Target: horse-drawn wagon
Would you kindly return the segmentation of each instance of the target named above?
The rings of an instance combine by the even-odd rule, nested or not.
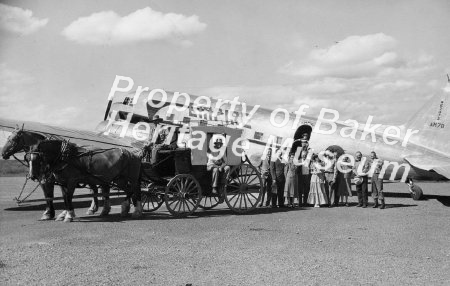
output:
[[[151,163],[144,155],[141,163],[140,176],[143,210],[149,212],[159,209],[164,203],[171,214],[178,217],[185,217],[191,214],[199,207],[205,209],[211,209],[221,203],[225,202],[231,210],[237,213],[246,213],[256,208],[262,196],[262,180],[257,168],[251,164],[247,157],[238,155],[235,151],[241,150],[236,142],[241,136],[242,130],[223,126],[192,126],[188,129],[186,142],[182,148],[179,142],[169,148],[158,148]],[[207,170],[208,155],[211,151],[210,145],[218,136],[222,136],[225,141],[224,160],[230,170],[227,176],[222,178],[218,194],[213,194],[211,186],[212,178],[211,172]],[[10,143],[6,151],[8,156],[17,152],[26,151],[34,144],[47,141],[44,136],[22,130],[14,131],[9,139]],[[47,201],[47,209],[42,219],[51,219],[55,217],[52,201],[59,198],[53,198],[53,184],[61,184],[53,179],[42,185],[46,197],[43,201]],[[92,164],[92,152],[86,150],[77,154],[77,158],[90,158],[88,164]],[[82,170],[85,174],[98,178],[88,170]],[[110,183],[109,187],[117,188],[117,184]],[[204,137],[205,140],[195,140],[197,136]],[[98,194],[94,193],[95,203],[96,207]],[[101,189],[110,189],[104,183]],[[96,190],[95,182],[89,186]],[[193,141],[197,141],[197,144],[186,144]],[[86,188],[86,183],[77,186]],[[107,200],[109,194],[104,194]],[[61,159],[62,154],[56,156]],[[72,197],[86,197],[84,195]],[[60,151],[58,146],[56,153]],[[101,148],[98,152],[102,153]]]
[[[150,212],[159,209],[164,202],[168,210],[173,216],[184,217],[190,215],[199,207],[203,209],[212,209],[224,201],[231,210],[237,213],[246,213],[255,209],[262,196],[262,179],[256,167],[252,165],[245,155],[240,156],[233,150],[238,145],[232,143],[240,138],[242,130],[221,126],[190,126],[190,136],[194,137],[194,133],[207,139],[199,141],[200,143],[193,148],[180,148],[158,151],[156,163],[142,162],[143,174],[141,178],[143,189],[142,201],[144,211]],[[212,174],[207,169],[208,154],[212,143],[218,136],[222,136],[227,143],[224,152],[226,165],[230,166],[230,172],[226,178],[221,178],[222,183],[217,194],[212,193]]]

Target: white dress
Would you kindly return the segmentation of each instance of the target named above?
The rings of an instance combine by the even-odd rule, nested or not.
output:
[[[312,174],[311,178],[310,191],[307,202],[308,204],[319,205],[323,205],[328,204],[328,199],[325,190],[324,184],[325,180],[323,172],[320,170],[320,166],[317,165],[317,163],[313,163],[311,169],[311,174]]]

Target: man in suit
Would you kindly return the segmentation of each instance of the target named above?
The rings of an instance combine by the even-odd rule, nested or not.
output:
[[[270,147],[267,152],[267,156],[262,160],[261,161],[258,167],[260,173],[262,178],[263,188],[263,193],[262,200],[260,204],[260,207],[262,207],[264,202],[264,198],[266,194],[267,195],[267,199],[265,205],[265,206],[269,206],[271,201],[272,201],[272,206],[275,207],[277,199],[277,195],[272,195],[271,189],[272,185],[272,179],[271,175],[270,166],[272,150]]]
[[[220,150],[223,146],[222,139],[217,139],[214,143],[215,150],[208,154],[207,170],[212,172],[212,194],[219,195],[219,188],[222,188],[227,178],[230,171],[230,166],[226,166],[225,155],[224,150]]]
[[[364,163],[362,160],[362,154],[359,150],[356,153],[355,163],[353,167],[353,173],[355,174],[355,178],[356,190],[358,198],[358,203],[357,207],[367,208],[368,200],[368,173],[370,169],[370,165],[369,161],[364,158]]]
[[[284,188],[285,182],[284,169],[285,165],[282,161],[282,153],[280,149],[277,149],[276,155],[276,159],[270,162],[270,169],[272,180],[272,184],[276,184],[277,190],[278,207],[285,207],[284,202]]]

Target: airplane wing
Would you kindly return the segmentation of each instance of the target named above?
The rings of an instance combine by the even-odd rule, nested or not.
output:
[[[416,168],[428,171],[434,171],[450,180],[450,161],[448,158],[444,158],[431,155],[411,155],[404,158],[409,164]]]
[[[8,131],[12,131],[17,127],[24,128],[24,130],[35,132],[48,136],[54,136],[63,137],[71,142],[81,146],[87,146],[85,145],[94,146],[100,148],[122,147],[127,148],[138,148],[139,144],[127,138],[112,138],[104,135],[100,132],[95,132],[61,127],[49,125],[41,123],[28,121],[20,121],[0,118],[0,129]]]

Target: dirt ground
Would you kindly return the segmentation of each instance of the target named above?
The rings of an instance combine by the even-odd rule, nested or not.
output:
[[[87,199],[76,202],[77,219],[72,223],[38,221],[43,211],[43,205],[38,203],[18,207],[11,199],[18,194],[24,178],[1,177],[0,182],[0,285],[39,285],[43,284],[62,285],[287,285],[450,285],[450,182],[418,183],[427,195],[426,200],[414,201],[406,195],[406,186],[401,183],[385,184],[387,194],[396,196],[387,198],[387,210],[355,208],[356,197],[351,198],[352,207],[323,208],[277,209],[260,208],[248,215],[235,215],[223,205],[208,211],[198,210],[192,217],[181,219],[172,218],[164,207],[140,220],[121,219],[119,206],[115,205],[110,216],[106,218],[85,215],[88,205]],[[39,191],[31,198],[41,198],[43,194]],[[63,206],[59,202],[56,207],[61,210]]]

